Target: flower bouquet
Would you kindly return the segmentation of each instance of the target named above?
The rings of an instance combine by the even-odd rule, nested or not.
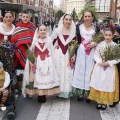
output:
[[[26,44],[28,49],[27,50],[26,52],[28,60],[33,64],[35,63],[35,56],[33,51],[31,49],[30,51],[30,46],[27,44]]]
[[[14,52],[15,48],[14,45],[10,42],[11,41],[7,39],[7,40],[2,39],[1,41],[0,39],[0,47],[4,48],[3,47],[6,49],[8,49]]]
[[[93,42],[99,43],[104,40],[104,37],[102,33],[100,32],[96,32],[94,36],[93,37]]]
[[[106,48],[102,49],[102,53],[101,58],[102,56],[102,61],[105,62],[109,60],[119,60],[120,58],[120,49],[119,45],[114,45],[116,46],[107,46]],[[105,66],[104,69],[105,70],[108,68]]]
[[[28,49],[27,52],[27,56],[28,60],[32,63],[32,72],[35,73],[36,71],[35,58],[33,51],[32,51]]]
[[[27,57],[28,59],[32,64],[35,63],[35,57],[33,51],[29,50],[27,50]]]
[[[5,67],[5,68],[7,71],[7,72],[11,73],[14,69],[14,65],[15,53],[15,49],[14,45],[9,41],[11,40],[5,39],[0,39],[0,59],[3,63]]]
[[[78,47],[78,41],[77,40],[73,40],[69,45],[68,47],[69,57],[69,64],[72,70],[74,68],[74,64],[75,63],[71,62],[71,58],[75,55],[76,48]]]

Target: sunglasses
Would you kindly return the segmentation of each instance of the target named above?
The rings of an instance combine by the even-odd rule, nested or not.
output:
[[[13,14],[11,15],[14,16],[12,11],[5,11],[5,15],[7,13]]]

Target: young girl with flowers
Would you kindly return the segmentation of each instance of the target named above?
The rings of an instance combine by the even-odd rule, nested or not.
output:
[[[47,33],[47,29],[46,26],[42,25],[41,26],[37,28],[33,38],[33,41],[31,46],[30,49],[33,53],[34,54],[33,56],[35,59],[36,60],[31,62],[31,59],[27,60],[24,72],[23,87],[23,95],[26,96],[26,94],[30,96],[33,96],[34,94],[38,94],[38,102],[42,102],[42,103],[46,102],[46,95],[48,96],[56,94],[60,93],[59,92],[59,85],[58,78],[55,67],[54,63],[54,59],[53,46],[50,38]]]
[[[111,29],[110,28],[106,28],[104,32],[104,36],[105,40],[100,43],[99,43],[97,47],[94,55],[94,59],[96,63],[92,72],[90,86],[90,93],[88,98],[97,102],[98,103],[97,108],[98,109],[105,110],[107,106],[107,104],[112,105],[113,105],[113,103],[118,101],[119,97],[119,82],[117,66],[116,65],[119,61],[120,60],[116,60],[115,56],[113,60],[106,60],[106,57],[104,53],[105,53],[109,46],[109,48],[113,49],[115,46],[117,44],[112,41],[113,37],[113,33]],[[108,52],[110,52],[109,50]]]

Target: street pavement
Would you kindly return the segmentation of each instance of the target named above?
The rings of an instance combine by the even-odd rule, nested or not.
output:
[[[37,96],[33,96],[35,97],[31,99],[27,98],[25,98],[21,95],[17,101],[16,102],[16,120],[120,120],[120,102],[115,108],[111,108],[107,107],[107,109],[103,111],[97,110],[96,107],[96,103],[92,101],[90,103],[86,103],[86,101],[84,100],[80,102],[78,102],[76,97],[72,97],[69,99],[59,98],[56,96],[47,97],[47,102],[43,104],[37,102]],[[0,111],[0,120],[2,120],[2,118],[5,114],[5,112]],[[51,36],[52,32],[49,28],[48,30]]]
[[[69,99],[59,98],[56,96],[47,97],[47,102],[43,104],[37,102],[37,96],[33,96],[35,97],[33,99],[25,98],[21,95],[19,99],[16,102],[16,120],[120,120],[120,104],[119,104],[114,108],[109,108],[109,107],[105,110],[104,111],[100,111],[96,109],[96,103],[92,101],[90,103],[86,103],[86,101],[84,100],[80,102],[77,101],[76,97],[72,97]],[[6,113],[2,112],[0,112],[0,120],[2,120],[2,116]]]

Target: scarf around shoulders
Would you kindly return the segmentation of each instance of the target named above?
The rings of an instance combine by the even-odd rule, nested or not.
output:
[[[20,27],[29,28],[32,32],[32,34],[33,36],[36,29],[36,28],[35,24],[34,24],[31,22],[26,23],[20,22],[16,24],[16,27]]]
[[[26,55],[26,50],[25,46],[29,45],[30,46],[33,40],[34,33],[36,28],[34,24],[30,22],[26,24],[25,24],[21,22],[20,22],[15,26],[17,26],[14,31],[12,35],[12,42],[15,47],[15,51],[16,57],[17,55],[15,62],[16,60],[15,64],[16,62],[15,67],[17,63],[17,59],[19,59],[20,62],[23,67],[25,67],[26,60],[27,54]]]

